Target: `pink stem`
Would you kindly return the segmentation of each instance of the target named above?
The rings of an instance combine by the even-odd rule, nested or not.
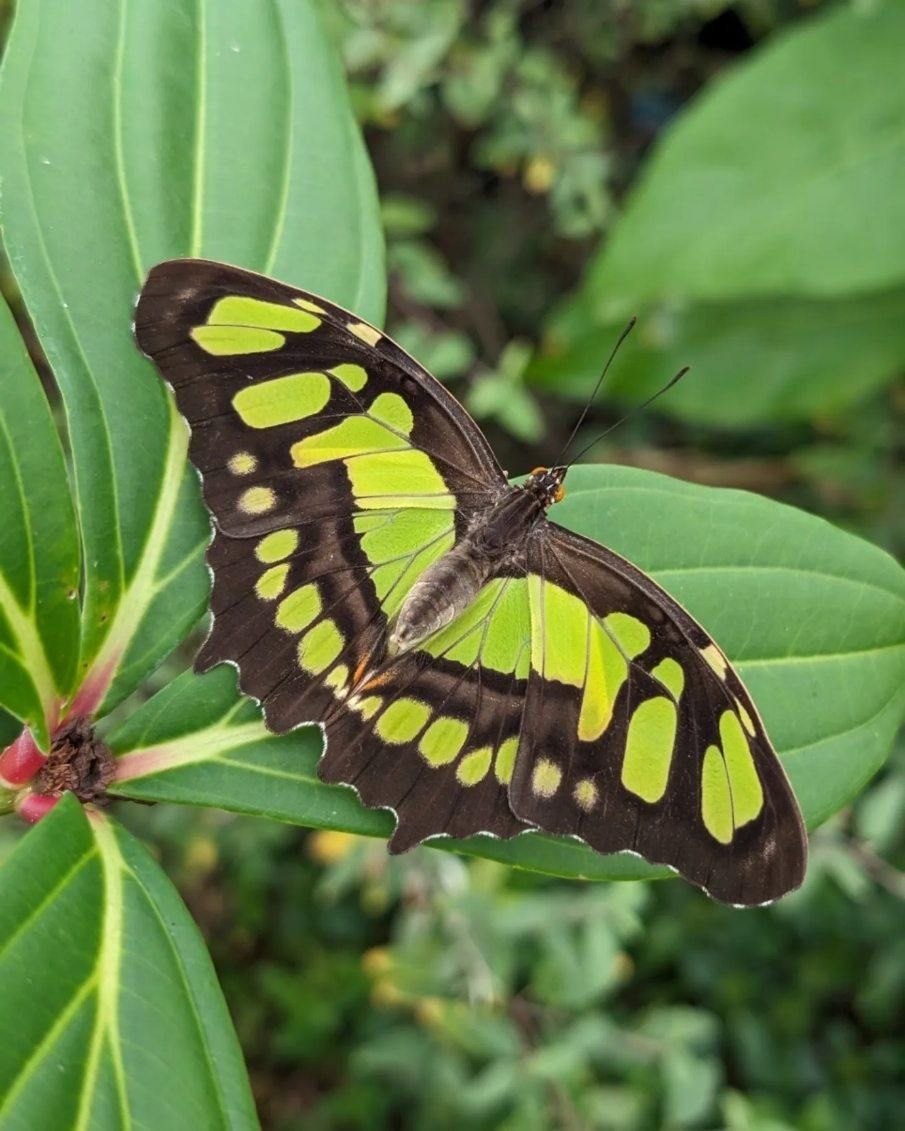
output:
[[[74,697],[66,713],[66,718],[93,717],[108,691],[122,654],[118,653],[102,665],[89,673]]]
[[[27,793],[16,803],[16,810],[20,817],[30,824],[35,824],[50,812],[61,799],[61,795],[48,795]]]
[[[10,786],[22,786],[31,780],[45,763],[46,757],[36,745],[29,730],[24,728],[19,737],[0,754],[0,781]]]

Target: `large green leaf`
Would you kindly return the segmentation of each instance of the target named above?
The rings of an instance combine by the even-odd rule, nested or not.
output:
[[[75,677],[79,645],[78,603],[79,549],[73,508],[61,447],[43,390],[6,304],[0,299],[0,582],[0,703],[31,728],[36,739],[46,748],[61,700],[70,692]]]
[[[905,279],[905,121],[905,73],[900,48],[905,39],[905,6],[896,0],[866,4],[840,4],[770,44],[706,91],[663,137],[593,273],[614,303],[679,298],[718,300],[751,295],[827,296],[892,287]]]
[[[873,295],[830,299],[780,298],[687,304],[663,304],[641,314],[633,334],[626,341],[606,385],[606,396],[637,402],[653,394],[679,368],[690,363],[693,372],[657,404],[657,410],[699,424],[749,426],[771,420],[798,419],[839,412],[878,389],[900,373],[905,357],[905,288]],[[535,385],[585,401],[600,373],[601,366],[624,325],[624,320],[599,320],[594,312],[607,301],[593,290],[602,281],[594,279],[580,295],[565,303],[548,329],[541,352],[533,360],[528,375]]]
[[[6,250],[62,393],[69,427],[85,552],[84,669],[93,668],[80,706],[121,698],[178,642],[203,609],[208,583],[202,559],[208,532],[194,477],[185,464],[186,436],[159,379],[133,346],[131,308],[147,268],[162,258],[189,254],[221,258],[286,277],[380,319],[383,299],[382,247],[373,182],[336,62],[319,23],[314,0],[282,0],[263,6],[236,0],[194,5],[147,0],[110,4],[102,0],[23,0],[18,4],[0,82],[0,163],[3,169],[2,215]]]
[[[255,1128],[257,1122],[239,1047],[203,940],[169,881],[142,847],[103,814],[86,815],[71,795],[21,841],[0,870],[0,1129],[68,1128],[95,1131],[126,1128]]]
[[[813,516],[747,493],[698,487],[647,472],[615,467],[574,468],[566,500],[554,510],[555,519],[607,544],[652,573],[713,633],[745,678],[790,775],[810,827],[818,825],[856,793],[883,762],[905,708],[905,573],[887,554]],[[143,799],[214,805],[312,825],[385,836],[391,818],[362,809],[350,790],[322,785],[314,774],[321,740],[313,727],[277,739],[265,733],[253,704],[236,700],[232,670],[223,670],[203,678],[187,675],[149,701],[109,740],[120,757],[115,794]],[[601,857],[572,841],[531,834],[506,844],[475,837],[458,848],[549,873],[597,878],[649,875],[635,859]]]

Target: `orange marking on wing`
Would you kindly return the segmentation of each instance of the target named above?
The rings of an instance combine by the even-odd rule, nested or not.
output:
[[[389,672],[382,672],[369,679],[362,689],[369,691],[373,689],[381,687],[389,682],[390,674]]]
[[[371,659],[370,653],[362,657],[355,670],[352,677],[351,684],[352,688],[355,688],[366,672]]]

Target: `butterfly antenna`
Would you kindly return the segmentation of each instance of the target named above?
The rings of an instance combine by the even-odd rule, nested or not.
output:
[[[568,449],[574,440],[586,418],[610,367],[620,347],[635,325],[637,318],[633,316],[622,331],[617,340],[590,395],[578,420],[552,466],[559,466]]]
[[[681,369],[663,386],[639,405],[632,409],[586,445],[569,461],[567,468],[572,466],[592,447],[622,424],[634,417],[674,386],[689,372],[690,367],[686,366]]]

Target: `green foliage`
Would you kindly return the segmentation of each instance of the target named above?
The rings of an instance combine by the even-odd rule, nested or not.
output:
[[[832,296],[880,290],[901,284],[905,270],[905,202],[895,188],[905,174],[905,144],[899,112],[905,89],[898,48],[905,30],[905,12],[900,5],[881,1],[867,7],[843,5],[781,38],[719,82],[676,122],[653,156],[594,274],[604,278],[611,295],[633,302],[678,296],[696,300],[721,300],[762,295]]]
[[[426,119],[438,102],[456,125],[475,133],[470,153],[476,167],[506,176],[521,176],[530,192],[549,193],[552,219],[561,234],[573,237],[591,234],[602,226],[608,212],[607,163],[599,148],[604,133],[595,104],[582,105],[577,81],[560,55],[539,42],[525,46],[518,37],[520,5],[506,1],[489,5],[477,21],[465,0],[446,0],[428,5],[413,5],[403,0],[394,0],[375,11],[373,5],[354,3],[344,7],[344,50],[351,70],[373,72],[376,81],[360,90],[359,105],[364,116],[379,123],[391,121],[403,107]]]
[[[892,501],[903,480],[892,459],[904,405],[888,384],[903,364],[897,41],[901,14],[891,2],[827,7],[786,28],[786,7],[761,0],[550,4],[492,0],[476,16],[464,1],[330,5],[281,0],[262,14],[241,3],[109,5],[20,0],[0,80],[3,240],[20,295],[9,289],[50,404],[9,315],[1,310],[0,461],[4,485],[0,531],[0,746],[28,722],[46,749],[68,700],[93,715],[118,760],[115,815],[64,801],[22,841],[0,827],[0,1038],[0,1126],[257,1126],[233,1030],[202,941],[162,871],[118,821],[152,841],[207,937],[250,1069],[261,1121],[282,1131],[410,1128],[805,1131],[894,1126],[905,1099],[896,1073],[904,1055],[894,1007],[902,992],[903,747],[875,786],[856,799],[893,744],[905,688],[905,581],[891,557],[805,511],[827,514],[886,546],[905,536]],[[743,482],[806,508],[617,467],[576,469],[556,517],[647,566],[720,640],[752,689],[816,833],[807,885],[776,908],[739,915],[676,883],[581,884],[662,875],[633,857],[605,858],[552,836],[446,843],[389,860],[380,838],[392,820],[317,780],[318,729],[271,737],[225,667],[200,678],[186,670],[209,583],[201,560],[209,532],[185,458],[185,432],[129,334],[131,305],[146,268],[165,255],[203,254],[274,272],[380,320],[384,282],[382,239],[370,168],[320,16],[338,38],[381,181],[393,334],[461,393],[514,473],[554,455],[630,308],[642,314],[606,394],[636,402],[687,361],[696,373],[660,404],[674,423],[650,416],[623,429],[624,458],[648,464],[655,441],[681,477]],[[578,290],[550,315],[551,299],[574,286],[598,232],[606,236]],[[594,429],[614,419],[607,398],[590,413]],[[646,143],[686,100],[648,161]],[[749,56],[730,65],[715,40]]]
[[[99,1131],[131,1123],[148,1127],[185,1126],[187,1116],[204,1127],[250,1127],[255,1121],[252,1099],[243,1070],[241,1053],[204,942],[173,887],[140,844],[105,817],[94,813],[90,819],[70,795],[18,847],[0,871],[0,983],[3,987],[0,1017],[0,1124],[4,1127],[87,1127]]]
[[[287,1131],[297,1128],[518,1128],[578,1127],[651,1131],[664,1127],[724,1127],[748,1131],[828,1131],[894,1125],[902,1093],[897,1077],[902,1045],[896,1010],[902,982],[901,880],[872,853],[875,842],[853,842],[851,822],[838,823],[817,841],[806,888],[774,908],[742,914],[708,904],[679,884],[586,885],[549,881],[480,860],[470,864],[425,849],[391,861],[379,845],[334,833],[294,834],[287,828],[210,817],[190,828],[172,812],[166,825],[154,822],[168,862],[196,909],[208,918],[214,954],[254,1069],[264,1121]],[[902,862],[901,824],[885,822],[888,853]],[[301,1071],[312,1096],[299,1113],[292,1084]],[[211,877],[230,877],[212,908]],[[867,879],[874,869],[889,889]],[[258,960],[247,963],[253,939]]]
[[[74,511],[69,493],[62,452],[49,408],[8,308],[0,298],[0,358],[3,395],[0,405],[0,480],[5,484],[0,546],[0,694],[4,705],[32,728],[36,739],[46,747],[49,743],[49,722],[58,701],[73,689],[78,651],[78,615],[79,553]],[[27,430],[21,429],[22,420],[30,423]]]
[[[585,396],[599,368],[599,359],[629,313],[643,313],[635,347],[629,347],[615,392],[634,400],[650,394],[657,374],[693,360],[694,373],[662,408],[705,423],[742,425],[756,420],[808,417],[845,408],[897,375],[905,358],[903,273],[905,217],[899,186],[905,173],[905,143],[898,114],[905,92],[897,45],[905,31],[905,11],[896,3],[842,6],[769,44],[707,91],[665,133],[611,235],[590,266],[580,292],[554,316],[533,376],[545,386]]]
[[[693,359],[693,370],[658,408],[693,424],[735,427],[776,420],[816,419],[826,414],[843,419],[846,408],[886,385],[898,374],[905,352],[905,290],[899,289],[863,297],[821,300],[777,298],[732,302],[662,304],[640,315],[637,327],[621,351],[619,365],[609,388],[613,397],[636,402],[654,394],[667,377]],[[595,317],[588,294],[583,292],[551,325],[542,353],[531,362],[530,377],[535,384],[576,400],[585,400],[600,371],[601,359],[625,324],[624,318],[601,321]]]
[[[186,464],[184,426],[175,416],[159,379],[137,352],[130,331],[132,304],[147,270],[163,257],[190,254],[223,259],[293,277],[302,262],[313,286],[376,318],[382,309],[382,252],[370,174],[335,62],[324,54],[311,4],[287,5],[285,13],[252,22],[242,4],[220,5],[216,20],[198,22],[172,6],[155,3],[129,14],[102,3],[77,8],[52,0],[28,0],[18,8],[3,69],[0,141],[4,172],[3,214],[6,251],[65,405],[85,555],[82,669],[115,673],[98,690],[109,706],[131,692],[197,621],[208,595],[203,551],[209,536],[193,473]],[[337,216],[357,218],[333,238],[331,256],[321,254],[321,233],[336,228]],[[114,91],[113,103],[97,94],[101,88]],[[175,88],[173,60],[182,60]]]
[[[379,319],[383,292],[382,249],[372,178],[338,70],[311,4],[286,4],[262,22],[241,3],[218,5],[215,19],[159,2],[128,10],[97,3],[77,10],[56,0],[26,0],[17,9],[0,81],[0,150],[4,171],[3,220],[5,246],[24,301],[53,372],[66,415],[84,567],[80,594],[74,524],[60,450],[41,391],[8,314],[2,324],[9,376],[3,385],[3,419],[9,425],[23,413],[31,428],[4,429],[3,459],[18,490],[4,493],[4,707],[29,723],[46,746],[67,701],[74,714],[102,714],[131,693],[198,621],[209,592],[202,554],[210,532],[186,458],[186,435],[157,376],[137,352],[130,333],[131,307],[147,268],[164,255],[197,254],[232,259],[292,277],[301,269],[320,291]],[[229,1020],[197,936],[156,867],[105,821],[95,824],[94,886],[77,919],[52,876],[82,867],[78,854],[66,865],[67,820],[85,822],[77,813],[48,822],[3,868],[2,930],[13,938],[29,904],[61,918],[34,920],[34,944],[11,952],[3,1021],[18,1027],[37,976],[24,971],[43,969],[52,985],[21,1041],[6,1030],[0,1064],[10,1088],[2,1125],[75,1125],[120,1117],[149,1126],[254,1124],[242,1075],[237,1082]],[[120,994],[114,974],[124,965],[121,948],[146,955],[146,967],[132,961]],[[333,231],[332,256],[321,254],[323,231]],[[133,1055],[145,1033],[152,1059]],[[55,977],[60,962],[68,962],[68,978]],[[81,667],[76,670],[82,604]],[[58,1074],[60,1056],[71,1076]],[[170,1088],[156,1080],[166,1069]]]

